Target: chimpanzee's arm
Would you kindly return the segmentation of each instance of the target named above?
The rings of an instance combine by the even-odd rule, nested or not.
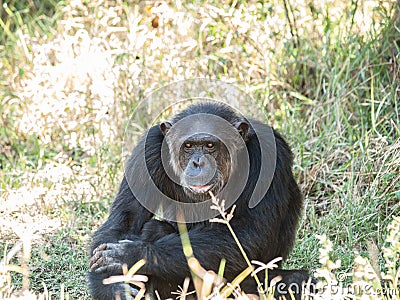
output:
[[[173,233],[151,242],[144,242],[139,240],[104,244],[94,251],[99,260],[122,260],[130,266],[134,264],[138,259],[142,258],[146,259],[146,264],[140,269],[139,273],[149,275],[158,278],[154,289],[158,289],[161,295],[167,297],[170,290],[163,290],[162,282],[182,284],[184,277],[190,277],[187,261],[182,249],[182,243],[179,234]],[[230,281],[247,267],[247,263],[227,228],[225,224],[213,224],[213,226],[195,228],[188,233],[195,256],[206,270],[212,270],[217,271],[222,258],[227,260],[224,276]],[[255,231],[244,227],[234,229],[246,253],[259,253],[259,249],[263,249],[263,253],[257,254],[260,256],[249,258],[261,260],[266,257],[272,257],[263,241],[265,237],[251,236]],[[279,275],[281,279],[279,295],[287,295],[288,288],[294,285],[301,288],[303,282],[309,279],[308,272],[300,270],[285,270],[275,269],[269,272],[269,280]],[[243,288],[249,293],[257,293],[257,285],[254,279],[248,277],[243,284]],[[100,266],[95,272],[100,275],[108,270],[108,266]],[[261,272],[257,275],[263,284],[265,272]],[[296,294],[294,299],[300,299],[300,294]]]
[[[135,239],[140,233],[144,223],[151,219],[152,214],[145,209],[135,198],[124,176],[119,191],[113,204],[110,211],[110,214],[106,222],[94,233],[91,248],[91,254],[93,254],[93,250],[99,246],[99,244],[117,242],[126,239]]]
[[[162,279],[171,280],[174,278],[183,278],[190,275],[186,259],[183,252],[181,238],[178,233],[172,233],[151,242],[138,240],[132,241],[122,241],[119,243],[105,243],[96,249],[93,258],[92,265],[96,263],[97,273],[101,273],[108,270],[107,265],[102,266],[102,261],[122,261],[130,267],[139,259],[144,258],[147,262],[140,272],[149,275],[154,275]],[[229,279],[245,269],[247,265],[243,256],[227,228],[225,224],[213,224],[213,226],[200,227],[200,226],[189,231],[189,237],[195,256],[200,262],[205,269],[217,271],[222,258],[227,259],[225,273]],[[259,248],[260,237],[250,238],[251,232],[246,228],[239,228],[234,230],[238,236],[238,238],[246,243],[242,245],[247,253],[257,253]]]
[[[134,240],[139,238],[140,232],[145,222],[151,219],[152,215],[135,199],[124,176],[121,184],[120,189],[111,208],[109,217],[105,223],[95,232],[91,246],[91,261],[93,261],[93,250],[103,243],[117,243],[121,240]],[[103,260],[103,265],[109,267],[101,274],[95,273],[92,268],[92,263],[90,264],[91,269],[88,274],[89,288],[94,299],[103,300],[115,299],[117,293],[120,295],[120,299],[134,299],[138,291],[133,287],[124,283],[119,283],[107,285],[103,285],[103,280],[114,275],[122,274],[122,264],[125,263],[124,260],[118,262],[116,260],[108,262]]]

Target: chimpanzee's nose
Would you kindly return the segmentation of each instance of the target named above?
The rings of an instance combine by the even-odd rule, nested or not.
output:
[[[193,163],[194,167],[199,168],[204,166],[205,165],[205,161],[204,157],[199,157],[194,159],[193,158]]]

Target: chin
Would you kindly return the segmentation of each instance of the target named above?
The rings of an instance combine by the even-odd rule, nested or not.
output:
[[[213,184],[208,184],[206,185],[198,185],[188,186],[188,188],[192,193],[197,194],[208,194],[209,190],[210,192],[214,186]]]
[[[208,200],[210,197],[209,191],[212,191],[212,188],[207,186],[190,186],[188,187],[184,187],[185,194],[193,201],[189,201],[191,202],[199,202]]]
[[[213,195],[217,195],[220,191],[223,184],[218,181],[213,183],[208,183],[204,185],[185,185],[184,188],[185,193],[186,193],[193,202],[199,202],[208,200],[211,198],[210,191]]]

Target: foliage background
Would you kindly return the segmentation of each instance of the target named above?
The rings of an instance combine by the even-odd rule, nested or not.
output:
[[[71,299],[88,298],[85,275],[88,260],[86,250],[91,232],[103,222],[122,175],[121,148],[125,126],[136,104],[154,89],[170,82],[197,77],[205,77],[232,82],[253,96],[266,111],[271,124],[286,136],[295,154],[295,173],[306,200],[305,213],[298,231],[298,242],[285,266],[315,270],[318,265],[319,242],[315,235],[325,233],[333,243],[333,259],[341,258],[341,272],[351,272],[356,254],[372,258],[375,266],[385,270],[381,249],[385,245],[386,227],[395,215],[400,215],[400,118],[399,114],[400,26],[399,4],[395,1],[260,1],[166,1],[33,1],[2,0],[0,7],[0,246],[5,258],[12,248],[25,247],[25,257],[9,255],[8,264],[24,267],[29,258],[29,280],[3,265],[0,271],[0,288],[3,296],[20,295],[27,286],[34,294],[49,293],[62,297],[66,292]]]

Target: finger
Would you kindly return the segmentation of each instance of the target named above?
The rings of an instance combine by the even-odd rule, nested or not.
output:
[[[115,257],[114,258],[115,252],[115,250],[102,250],[101,252],[97,252],[90,260],[90,261],[89,265],[91,269],[94,269],[100,266],[102,266],[114,263],[120,263],[120,260]]]
[[[100,259],[93,263],[90,267],[90,271],[93,271],[105,265],[102,256]]]
[[[95,273],[106,273],[104,272],[111,273],[118,273],[122,272],[122,264],[118,263],[114,263],[103,266],[101,266],[93,271],[95,271]]]
[[[109,264],[115,262],[119,262],[118,256],[118,252],[114,249],[109,249],[111,250],[103,250],[102,252],[98,252],[100,253],[100,257],[102,257],[105,264]]]
[[[99,260],[102,256],[102,252],[98,252],[90,258],[89,265],[90,267]]]
[[[93,254],[97,254],[95,253],[100,252],[106,249],[107,249],[107,245],[110,243],[105,243],[107,244],[102,244],[98,246],[98,247],[93,250]]]

